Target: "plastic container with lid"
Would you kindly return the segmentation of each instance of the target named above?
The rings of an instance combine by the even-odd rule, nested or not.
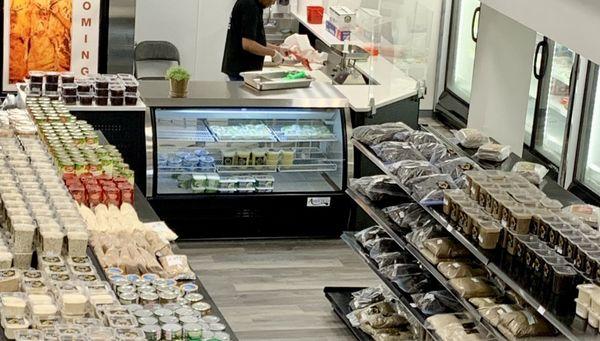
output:
[[[569,266],[553,266],[553,274],[552,293],[560,295],[568,294],[571,289],[575,286],[577,279],[577,273],[573,267]]]
[[[519,234],[525,234],[529,233],[530,222],[532,215],[530,210],[524,207],[514,207],[514,206],[509,209],[510,215],[508,226],[509,229]]]
[[[0,294],[1,312],[2,316],[13,317],[26,317],[27,296],[26,294],[17,292],[13,292],[11,293],[4,293]]]
[[[0,269],[7,269],[11,268],[13,261],[14,257],[12,253],[6,250],[7,251],[0,251]]]
[[[576,269],[583,272],[585,268],[587,260],[587,255],[591,252],[600,251],[600,247],[590,242],[585,242],[578,245],[576,253],[574,257],[573,264]]]
[[[13,252],[13,265],[15,268],[24,270],[30,268],[32,263],[32,257],[33,253],[31,251],[29,252],[25,252],[21,253],[17,252]]]
[[[110,99],[110,104],[113,106],[120,106],[124,105],[124,98],[122,95],[121,97],[115,96],[111,96]]]
[[[59,72],[49,71],[45,73],[45,81],[48,85],[48,83],[55,84],[59,84],[60,74]]]
[[[86,254],[89,237],[88,233],[84,230],[72,230],[67,232],[68,246],[68,256],[78,256],[82,257],[87,255]]]
[[[68,72],[61,72],[60,77],[61,82],[63,86],[68,83],[69,84],[71,84],[75,82],[75,77],[74,73]]]
[[[43,71],[29,71],[28,74],[29,81],[33,83],[43,83],[45,74]]]
[[[9,339],[15,339],[15,335],[17,331],[22,331],[27,330],[30,326],[30,320],[24,317],[13,318],[2,315],[1,324],[4,329],[5,336]]]
[[[113,328],[102,326],[92,326],[87,328],[87,332],[86,334],[90,339],[90,341],[101,341],[114,340],[115,338],[115,332]]]
[[[588,324],[592,327],[597,329],[600,325],[600,314],[597,314],[593,312],[589,312],[588,315]]]
[[[561,219],[554,215],[549,212],[549,214],[541,218],[537,235],[542,240],[547,242],[549,239],[549,235],[551,227],[551,225],[556,224],[558,224],[562,223]]]
[[[487,222],[478,224],[478,240],[479,246],[483,249],[492,250],[490,249],[495,249],[498,244],[502,227],[498,224],[494,222]]]

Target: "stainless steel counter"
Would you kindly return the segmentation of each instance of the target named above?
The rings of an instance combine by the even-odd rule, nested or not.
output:
[[[139,89],[144,103],[149,107],[196,107],[200,106],[209,107],[280,107],[313,108],[336,108],[348,106],[348,101],[345,96],[330,84],[314,82],[309,88],[297,89],[264,91],[260,92],[253,89],[241,82],[207,82],[193,81],[188,84],[188,98],[169,98],[169,81],[141,81]]]

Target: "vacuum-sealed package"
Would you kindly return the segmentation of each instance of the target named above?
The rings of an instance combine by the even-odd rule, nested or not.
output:
[[[383,289],[380,287],[370,287],[359,291],[351,293],[353,298],[349,303],[350,307],[354,310],[361,309],[365,308],[372,304],[383,301],[384,299]]]
[[[477,152],[474,156],[481,160],[496,162],[501,162],[505,160],[510,156],[511,150],[510,145],[505,145],[494,143],[487,143],[478,148]]]
[[[509,339],[533,337],[553,336],[556,335],[556,331],[551,324],[536,312],[528,309],[509,312],[501,315],[499,320],[498,327],[501,333]]]
[[[386,123],[379,125],[360,126],[353,129],[353,138],[367,145],[374,145],[386,141],[394,140],[394,135],[398,133],[407,133],[414,130],[402,122],[395,122],[393,123]]]
[[[445,278],[450,279],[465,277],[472,277],[481,276],[485,274],[485,272],[482,268],[476,267],[468,263],[456,261],[457,262],[442,262],[437,265],[437,267],[440,272]]]
[[[397,205],[384,208],[382,211],[384,213],[401,228],[409,228],[416,227],[416,224],[424,217],[431,217],[419,204],[415,203],[405,203],[403,204]]]
[[[408,323],[405,317],[399,315],[389,302],[381,302],[375,303],[363,309],[358,310],[354,312],[358,319],[359,323],[367,325],[374,329],[395,328],[400,327]]]
[[[403,291],[409,294],[413,294],[424,291],[431,287],[431,282],[429,276],[423,273],[419,274],[405,274],[399,275],[389,279],[394,283]]]
[[[380,268],[380,272],[388,278],[394,278],[399,276],[408,275],[424,275],[424,269],[420,268],[418,264],[412,263],[406,263],[402,264],[394,264],[384,267]]]
[[[372,201],[377,202],[399,197],[407,195],[395,182],[392,178],[386,175],[377,175],[375,176],[370,176],[357,179],[349,179],[349,187],[367,197]]]
[[[409,143],[404,142],[392,141],[386,141],[379,144],[372,146],[372,149],[379,158],[383,161],[388,163],[392,163],[404,160],[418,160],[425,161],[425,159],[413,145]]]
[[[408,242],[420,249],[423,247],[423,243],[427,240],[434,238],[439,237],[444,235],[444,231],[442,227],[438,224],[439,225],[434,225],[426,228],[418,229],[412,231],[405,236]]]
[[[442,173],[450,175],[453,180],[458,187],[462,189],[467,187],[467,180],[464,172],[469,171],[476,171],[481,169],[474,161],[466,157],[461,157],[459,158],[453,159],[438,163],[437,165]]]
[[[463,245],[459,244],[452,239],[448,237],[442,237],[440,238],[435,238],[429,239],[423,242],[423,247],[433,254],[435,257],[445,259],[453,259],[457,258],[466,257],[470,255],[470,253]]]
[[[411,256],[405,253],[399,252],[390,252],[388,253],[379,254],[376,258],[372,259],[377,263],[379,268],[381,268],[396,264],[404,264],[412,262]]]
[[[434,164],[442,157],[447,154],[448,150],[445,145],[438,142],[429,142],[431,143],[426,143],[415,145],[415,147],[430,163]]]
[[[463,307],[448,291],[444,290],[434,291],[424,293],[418,293],[412,295],[413,300],[417,307],[423,314],[429,315],[442,314],[440,313],[462,311]]]
[[[405,160],[396,162],[388,166],[388,168],[392,173],[397,175],[398,179],[401,183],[406,184],[410,180],[414,178],[424,176],[436,174],[440,173],[439,169],[431,164],[429,161],[415,160]]]
[[[414,145],[418,145],[428,143],[439,143],[439,140],[432,134],[427,132],[421,131],[412,131],[408,136],[406,140],[406,141],[411,143]]]
[[[512,172],[516,173],[522,176],[532,183],[539,186],[548,172],[547,168],[539,164],[534,163],[530,162],[522,161],[517,163],[512,167]]]
[[[466,148],[472,149],[473,148],[478,148],[483,145],[489,142],[489,138],[477,129],[466,128],[455,132],[454,131],[454,135],[457,139],[460,145]]]
[[[431,206],[436,205],[442,205],[444,197],[444,190],[451,189],[456,189],[458,188],[450,176],[446,174],[439,174],[435,175],[432,175],[415,178],[408,181],[407,185],[411,190],[412,195],[414,196],[416,200],[425,205]]]
[[[458,278],[452,279],[448,282],[457,293],[462,297],[468,299],[476,297],[492,297],[497,296],[497,291],[490,283],[487,279],[480,277],[466,277],[462,278]]]
[[[513,305],[503,304],[496,304],[496,305],[485,307],[479,308],[478,310],[483,318],[489,322],[492,326],[497,327],[500,321],[501,316],[507,313],[510,313],[516,310],[520,310],[519,308]]]
[[[392,238],[380,238],[373,241],[369,251],[369,255],[371,259],[376,259],[380,254],[387,253],[395,251],[398,249],[398,245]]]
[[[469,299],[469,302],[474,305],[477,309],[486,308],[487,308],[499,305],[499,301],[495,298],[483,297],[475,297],[477,298],[473,298]]]
[[[371,227],[367,228],[355,233],[355,237],[358,242],[366,248],[371,249],[368,246],[370,241],[387,236],[387,234],[384,229],[376,225]]]

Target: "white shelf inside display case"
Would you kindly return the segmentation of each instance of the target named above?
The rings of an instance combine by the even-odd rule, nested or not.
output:
[[[157,129],[157,138],[161,140],[184,140],[194,142],[215,142],[215,138],[207,126],[205,120],[194,120],[194,122],[188,126],[184,120],[181,124],[172,129]],[[162,120],[158,119],[158,124],[163,124],[168,123],[174,125],[178,124],[172,120]]]

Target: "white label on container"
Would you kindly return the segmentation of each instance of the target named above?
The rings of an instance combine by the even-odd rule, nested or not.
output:
[[[307,207],[330,207],[331,205],[331,197],[311,197],[307,198]]]
[[[545,308],[541,306],[539,306],[537,310],[539,314],[543,316],[545,312]]]

